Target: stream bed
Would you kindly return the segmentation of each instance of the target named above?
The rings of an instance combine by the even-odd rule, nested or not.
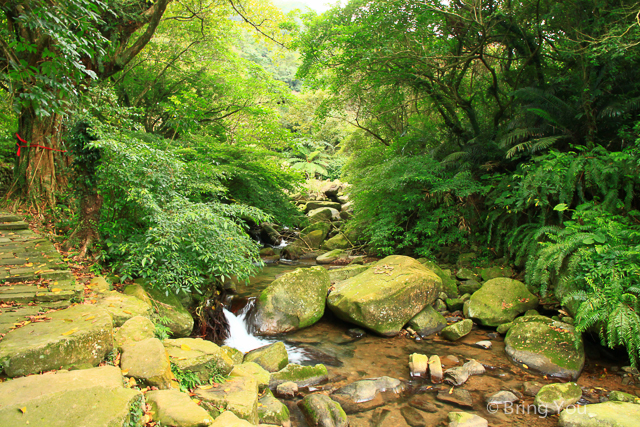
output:
[[[273,265],[265,267],[246,287],[239,287],[239,293],[234,298],[230,308],[239,316],[230,315],[232,325],[231,338],[225,343],[245,351],[277,341],[284,341],[290,355],[290,362],[306,365],[322,363],[328,367],[330,382],[315,388],[329,392],[357,380],[387,376],[409,382],[404,394],[376,409],[349,415],[350,427],[384,426],[393,427],[410,426],[401,412],[418,395],[432,403],[434,412],[423,412],[425,425],[447,425],[447,413],[454,411],[470,411],[488,420],[490,426],[557,426],[557,416],[542,417],[533,411],[533,397],[524,395],[513,407],[490,412],[485,402],[487,396],[502,390],[511,390],[520,395],[524,381],[536,381],[544,385],[559,381],[545,378],[513,364],[506,358],[504,338],[491,329],[474,328],[470,334],[452,343],[435,335],[419,340],[400,335],[390,338],[367,334],[360,338],[354,338],[346,332],[355,326],[341,321],[327,311],[322,319],[313,326],[278,337],[255,337],[248,333],[244,318],[252,305],[251,298],[257,296],[276,276],[313,263],[290,265]],[[434,386],[429,380],[411,379],[408,365],[411,353],[436,354],[440,357],[445,369],[460,365],[470,359],[475,359],[489,367],[484,375],[473,376],[461,387],[471,393],[473,408],[465,408],[436,400],[438,390],[451,390],[450,386],[442,384]],[[583,398],[579,404],[596,403],[610,391],[619,390],[637,395],[640,390],[635,384],[622,384],[623,377],[617,373],[620,367],[613,358],[606,359],[602,348],[586,339],[587,360],[584,371],[577,382],[583,389]],[[291,422],[294,427],[308,427],[295,401],[285,401],[291,412]],[[473,345],[480,340],[492,341],[491,349],[479,348]]]

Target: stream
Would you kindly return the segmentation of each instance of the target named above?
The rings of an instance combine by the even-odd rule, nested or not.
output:
[[[303,264],[285,265],[268,265],[245,286],[240,286],[230,305],[232,311],[225,311],[231,327],[231,337],[224,343],[245,352],[278,341],[284,342],[289,354],[290,362],[304,365],[325,364],[329,372],[329,383],[319,386],[314,390],[332,390],[361,379],[389,376],[408,382],[408,392],[376,409],[349,415],[350,427],[384,426],[395,427],[409,426],[401,412],[418,393],[435,405],[436,412],[424,412],[426,425],[438,425],[447,420],[447,413],[454,411],[471,411],[488,420],[490,426],[557,426],[557,416],[543,417],[526,408],[533,403],[533,397],[525,396],[509,410],[490,413],[485,403],[485,397],[501,390],[510,390],[521,396],[523,381],[536,381],[544,385],[559,381],[544,378],[512,364],[506,357],[504,339],[492,329],[475,328],[470,334],[452,343],[434,335],[418,341],[401,335],[389,338],[367,334],[360,338],[351,337],[346,331],[355,327],[340,320],[327,311],[319,322],[310,327],[278,337],[256,337],[249,332],[246,319],[255,298],[277,276],[315,263],[311,261]],[[472,358],[489,367],[484,375],[472,376],[462,388],[471,392],[473,408],[463,408],[436,400],[437,391],[451,388],[445,385],[433,386],[429,380],[411,379],[408,366],[409,357],[411,353],[439,354],[445,369],[459,365]],[[587,359],[584,371],[577,382],[585,391],[580,404],[595,403],[609,391],[616,390],[637,394],[640,389],[634,385],[623,385],[621,376],[615,373],[619,366],[614,366],[616,361],[604,359],[600,347],[586,339]],[[290,409],[292,427],[308,427],[295,401],[282,400]],[[493,345],[489,350],[476,347],[475,343],[482,340],[490,340]]]

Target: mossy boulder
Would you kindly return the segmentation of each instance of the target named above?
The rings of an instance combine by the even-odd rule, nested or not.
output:
[[[491,326],[495,327],[501,324],[511,322],[518,315],[538,306],[538,298],[530,292],[522,282],[516,280],[505,278],[496,278],[485,282],[479,290],[473,293],[465,311],[466,316],[485,326]]]
[[[96,427],[109,427],[139,424],[130,415],[136,412],[142,413],[143,395],[137,390],[124,388],[122,375],[120,369],[112,366],[95,368],[28,376],[0,383],[0,424],[4,427],[44,426],[49,427],[87,426]]]
[[[231,411],[239,418],[245,420],[253,425],[257,425],[259,420],[258,415],[258,386],[256,380],[251,377],[231,377],[218,387],[204,386],[197,387],[194,391],[196,397],[201,400],[201,406],[209,412],[216,419],[223,411]]]
[[[244,357],[244,353],[237,349],[224,345],[221,348],[225,353],[232,361],[234,365],[241,364],[243,361]]]
[[[311,223],[322,222],[330,222],[333,216],[332,209],[327,207],[323,207],[321,208],[315,209],[308,212],[307,215]]]
[[[342,233],[338,233],[338,234],[327,240],[322,244],[322,249],[330,251],[337,249],[348,249],[353,246],[352,241],[346,235]]]
[[[341,319],[364,327],[384,336],[395,336],[407,322],[426,307],[434,302],[441,288],[442,281],[435,273],[412,258],[404,256],[389,256],[372,265],[369,269],[336,285],[336,289],[330,294],[327,300],[329,309]]]
[[[174,376],[172,372],[168,355],[161,341],[155,337],[137,342],[129,343],[124,346],[121,358],[121,369],[126,376],[135,378],[138,381],[147,386],[152,386],[162,389],[170,389]]]
[[[310,326],[317,322],[324,314],[327,292],[331,284],[327,270],[321,267],[310,267],[312,268],[297,269],[281,276],[264,289],[257,300],[255,311],[255,323],[258,334],[271,335],[293,331]]]
[[[483,285],[479,282],[475,280],[468,280],[458,285],[458,290],[460,294],[472,294],[479,290],[482,286]]]
[[[126,322],[119,328],[115,334],[115,345],[121,352],[124,345],[129,343],[142,341],[142,340],[155,337],[155,325],[148,318],[140,316],[135,316]]]
[[[562,427],[634,427],[638,426],[640,418],[640,405],[626,402],[617,402],[612,401],[579,407],[571,407],[562,411],[557,424]]]
[[[170,359],[175,365],[183,371],[190,371],[196,374],[200,381],[206,384],[214,374],[226,375],[230,373],[233,367],[233,362],[226,352],[214,343],[209,341],[197,338],[164,339],[163,344],[166,349]]]
[[[609,401],[626,402],[635,403],[640,404],[640,397],[637,396],[629,393],[627,393],[620,391],[611,391],[609,395]]]
[[[31,323],[7,333],[0,343],[0,364],[7,376],[14,377],[33,374],[54,369],[86,368],[98,365],[113,347],[113,332],[112,319],[107,311],[90,305],[78,305],[46,315],[52,320]]]
[[[276,389],[278,385],[288,382],[293,382],[299,387],[307,387],[325,382],[328,378],[328,373],[327,369],[324,365],[320,364],[313,366],[303,366],[296,364],[289,364],[279,371],[271,374],[269,386],[272,389]]]
[[[455,323],[446,327],[441,330],[440,335],[444,338],[450,341],[454,341],[463,337],[470,333],[472,329],[473,323],[470,319],[465,319],[465,320]]]
[[[178,390],[156,390],[154,391],[148,391],[145,395],[146,403],[150,405],[154,420],[164,426],[195,427],[204,427],[213,424],[213,419],[210,414],[191,399],[188,394],[179,392]]]
[[[349,427],[347,415],[340,405],[328,396],[321,394],[310,394],[305,397],[298,405],[310,426],[321,427]]]
[[[505,338],[505,351],[512,362],[521,366],[525,365],[530,369],[544,375],[574,380],[578,378],[584,366],[585,358],[581,334],[577,332],[573,326],[565,323],[553,320],[544,316],[525,316],[518,318],[514,321]]]
[[[342,204],[337,202],[327,201],[309,201],[305,206],[305,214],[315,210],[323,208],[330,208],[335,209],[339,211],[341,210]]]
[[[563,384],[551,384],[543,386],[535,396],[534,403],[537,407],[540,414],[558,414],[565,408],[578,402],[582,396],[582,389],[575,383],[567,383]]]
[[[290,417],[289,409],[273,395],[271,391],[268,388],[263,395],[259,398],[258,405],[258,414],[260,423],[274,425],[289,425],[288,421]]]
[[[456,273],[456,277],[461,280],[467,281],[468,280],[477,280],[478,276],[476,274],[472,269],[463,267],[463,268],[458,269]]]
[[[229,375],[231,377],[235,376],[252,377],[256,380],[258,384],[259,390],[263,390],[269,386],[271,374],[259,365],[253,362],[248,362],[234,365]]]
[[[488,421],[485,419],[475,414],[464,412],[449,412],[448,415],[449,424],[447,425],[450,427],[488,427]]]
[[[481,277],[483,281],[488,281],[492,279],[499,278],[508,278],[514,275],[513,270],[509,267],[494,266],[494,267],[483,268],[480,272]]]
[[[335,261],[341,257],[344,253],[345,252],[341,249],[335,249],[321,255],[316,258],[316,262],[319,264],[329,264]]]
[[[179,296],[169,290],[163,290],[153,286],[153,284],[141,279],[137,279],[136,283],[142,286],[149,298],[142,298],[152,306],[152,316],[165,319],[164,324],[170,329],[172,337],[176,338],[187,337],[191,334],[194,324],[193,318],[183,305]],[[140,298],[139,290],[135,295]]]
[[[350,265],[346,267],[332,269],[328,271],[329,277],[331,282],[340,282],[355,276],[367,270],[370,267],[367,265]]]
[[[120,327],[129,319],[136,316],[151,317],[151,308],[150,304],[134,296],[121,293],[114,291],[102,293],[94,306],[106,310],[112,317],[114,327]]]
[[[252,350],[244,355],[244,363],[250,362],[254,362],[256,363],[269,372],[275,372],[284,368],[288,363],[288,354],[286,348],[281,341]]]
[[[408,322],[408,326],[415,330],[420,336],[425,337],[439,332],[447,326],[447,322],[445,318],[431,306],[428,306],[415,316]]]
[[[442,282],[442,292],[446,293],[449,298],[454,298],[458,296],[458,290],[457,286],[456,281],[451,275],[448,271],[449,270],[445,271],[432,261],[425,258],[419,258],[418,261],[438,275]]]
[[[377,407],[381,406],[390,401],[399,398],[401,394],[405,389],[405,385],[399,380],[391,377],[383,376],[383,377],[361,380],[355,382],[342,387],[333,392],[331,397],[340,404],[347,414],[351,414],[370,410]]]

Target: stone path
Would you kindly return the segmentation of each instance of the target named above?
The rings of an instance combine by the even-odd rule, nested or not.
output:
[[[65,308],[83,295],[83,286],[77,283],[66,263],[50,241],[28,229],[28,224],[18,216],[0,211],[0,337],[20,324],[31,321],[34,317],[47,310]]]

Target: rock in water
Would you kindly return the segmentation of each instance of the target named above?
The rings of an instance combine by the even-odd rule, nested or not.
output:
[[[534,399],[534,403],[538,408],[540,414],[558,414],[565,408],[574,404],[579,401],[582,396],[582,389],[575,383],[567,383],[563,384],[550,384],[542,387]]]
[[[449,270],[446,271],[441,269],[437,264],[424,258],[419,258],[418,261],[419,262],[432,271],[441,278],[442,284],[442,290],[449,298],[453,298],[457,297],[458,293],[457,285],[455,279],[451,275]]]
[[[258,412],[260,423],[275,425],[282,425],[289,424],[290,413],[288,407],[274,397],[271,391],[267,389],[264,394],[259,400],[258,405]]]
[[[335,261],[341,257],[344,253],[345,252],[341,249],[335,249],[322,255],[321,255],[316,258],[316,262],[319,264],[329,264]]]
[[[438,355],[432,355],[429,359],[428,365],[429,369],[429,373],[430,379],[433,384],[438,384],[442,382],[443,378],[443,372],[441,363],[440,359]]]
[[[328,307],[341,319],[369,329],[384,336],[393,336],[399,333],[405,324],[428,305],[434,302],[440,290],[441,280],[437,275],[412,258],[404,256],[390,256],[379,261],[366,271],[336,285],[336,289],[328,297]]]
[[[485,402],[489,405],[495,407],[512,403],[517,402],[519,399],[515,394],[510,391],[503,390],[486,397]]]
[[[409,367],[410,371],[410,375],[413,377],[425,377],[427,373],[429,358],[423,354],[414,353],[410,355]]]
[[[527,287],[523,283],[519,281],[506,278],[497,278],[488,281],[477,291],[473,293],[469,301],[465,306],[465,315],[470,318],[483,325],[495,327],[512,321],[518,315],[538,306],[538,298],[528,291]]]
[[[150,297],[150,302],[159,317],[169,319],[165,325],[170,329],[172,337],[176,338],[187,337],[191,334],[194,326],[194,322],[193,318],[189,312],[183,305],[178,296],[170,290],[162,290],[143,280],[139,280],[139,282]]]
[[[284,345],[282,342],[277,342],[272,344],[268,345],[252,350],[245,355],[244,362],[255,362],[269,372],[276,372],[288,365],[288,354]]]
[[[464,412],[450,412],[448,415],[449,422],[448,427],[488,427],[488,421],[485,419],[477,415]]]
[[[455,323],[444,328],[440,333],[442,337],[450,341],[454,341],[469,334],[472,330],[473,322],[469,319],[465,319],[465,320]]]
[[[445,318],[430,305],[429,305],[415,316],[408,322],[408,326],[415,330],[420,336],[425,337],[439,332],[447,326],[447,322]]]
[[[473,359],[465,363],[463,366],[447,369],[444,373],[446,377],[445,380],[446,383],[456,386],[460,386],[466,382],[470,376],[475,375],[479,375],[484,374],[486,370],[482,364]]]
[[[360,380],[340,388],[332,394],[332,398],[338,402],[346,412],[350,414],[369,410],[383,405],[388,401],[398,397],[404,390],[405,386],[400,380],[384,376],[379,378]]]
[[[305,397],[298,405],[305,416],[308,422],[311,427],[348,427],[349,423],[345,412],[339,404],[326,395],[320,394],[310,394]]]
[[[619,427],[637,427],[640,419],[640,405],[626,402],[606,402],[579,407],[573,407],[563,410],[559,418],[559,426],[566,427],[600,427],[604,426]]]
[[[473,399],[469,391],[460,388],[456,388],[450,391],[448,390],[442,390],[438,392],[436,398],[441,401],[454,404],[463,407],[473,407]]]
[[[328,373],[327,369],[324,365],[320,364],[313,366],[303,366],[295,364],[288,364],[285,368],[277,372],[271,374],[269,386],[271,389],[276,388],[281,384],[289,382],[293,382],[299,387],[307,387],[325,382],[328,378]]]
[[[328,290],[331,284],[327,270],[319,266],[310,268],[299,269],[281,276],[264,289],[257,300],[255,311],[255,324],[259,334],[270,335],[293,331],[312,325],[320,319],[324,313],[326,299]]]
[[[72,367],[89,367],[98,365],[112,348],[113,344],[113,333],[112,320],[107,311],[88,305],[79,305],[48,314],[50,321],[31,323],[7,333],[0,343],[0,364],[4,369],[5,374],[10,377],[14,377],[38,373],[55,369],[68,369]]]
[[[349,266],[341,268],[336,268],[328,271],[331,282],[340,282],[357,275],[367,270],[370,267],[367,265],[352,265],[351,266],[352,262]]]
[[[421,412],[417,410],[410,406],[406,406],[401,409],[402,414],[409,426],[414,427],[425,427],[427,424],[425,419]]]
[[[514,321],[505,338],[505,350],[509,358],[515,363],[521,366],[525,364],[528,368],[545,375],[574,380],[578,378],[584,366],[585,358],[581,334],[577,333],[572,325],[550,319],[543,316],[526,316],[518,318]]]

